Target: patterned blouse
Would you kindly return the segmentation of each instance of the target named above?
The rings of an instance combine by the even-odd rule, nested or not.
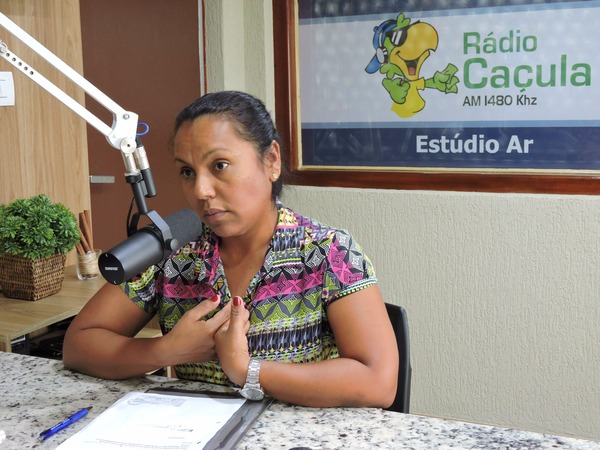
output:
[[[283,362],[300,363],[324,360],[338,357],[338,351],[327,317],[327,308],[332,302],[377,282],[372,264],[360,247],[346,231],[331,228],[295,213],[278,202],[278,223],[261,269],[253,278],[243,299],[250,312],[250,328],[248,334],[249,351],[252,357]],[[162,332],[167,334],[186,311],[220,293],[223,305],[231,299],[219,253],[218,238],[208,227],[204,227],[202,235],[182,248],[163,263],[151,267],[139,276],[121,285],[125,292],[143,310],[158,317]],[[177,377],[226,385],[231,383],[216,361],[175,365]]]

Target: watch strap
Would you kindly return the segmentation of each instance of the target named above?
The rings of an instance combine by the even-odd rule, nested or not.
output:
[[[254,387],[260,388],[260,369],[261,361],[257,359],[251,359],[248,365],[247,375],[246,380],[246,385],[244,386],[251,385]]]

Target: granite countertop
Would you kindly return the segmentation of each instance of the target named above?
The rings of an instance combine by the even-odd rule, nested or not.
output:
[[[240,449],[290,449],[300,447],[314,449],[430,449],[434,448],[457,449],[600,449],[600,442],[589,441],[445,420],[414,415],[407,415],[371,408],[305,408],[275,402],[258,419],[236,447]],[[118,399],[130,391],[141,391],[157,387],[176,387],[180,389],[201,390],[209,385],[160,377],[144,377],[122,381],[102,380],[65,370],[60,361],[0,352],[0,431],[6,432],[6,438],[0,445],[0,450],[20,450],[33,448],[52,449],[81,429]],[[37,440],[38,434],[79,409],[91,405],[95,406],[86,417],[41,444]]]

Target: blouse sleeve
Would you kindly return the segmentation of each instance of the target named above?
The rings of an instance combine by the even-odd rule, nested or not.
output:
[[[323,300],[327,306],[331,303],[343,297],[377,283],[375,272],[374,268],[370,260],[364,253],[360,246],[346,230],[338,230],[333,234],[328,255],[328,263],[325,276],[325,288],[327,292]]]
[[[159,270],[157,266],[152,266],[143,273],[120,285],[126,294],[135,304],[146,312],[152,314],[156,314],[157,310],[157,300],[156,291],[157,279],[156,275]]]

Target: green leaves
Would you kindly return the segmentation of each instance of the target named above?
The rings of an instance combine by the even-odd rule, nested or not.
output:
[[[80,237],[77,227],[77,220],[67,207],[59,203],[54,203],[46,196],[43,194],[25,199],[18,199],[6,205],[0,205],[0,253],[7,253],[33,259],[45,258],[55,254],[65,254],[74,248]]]

